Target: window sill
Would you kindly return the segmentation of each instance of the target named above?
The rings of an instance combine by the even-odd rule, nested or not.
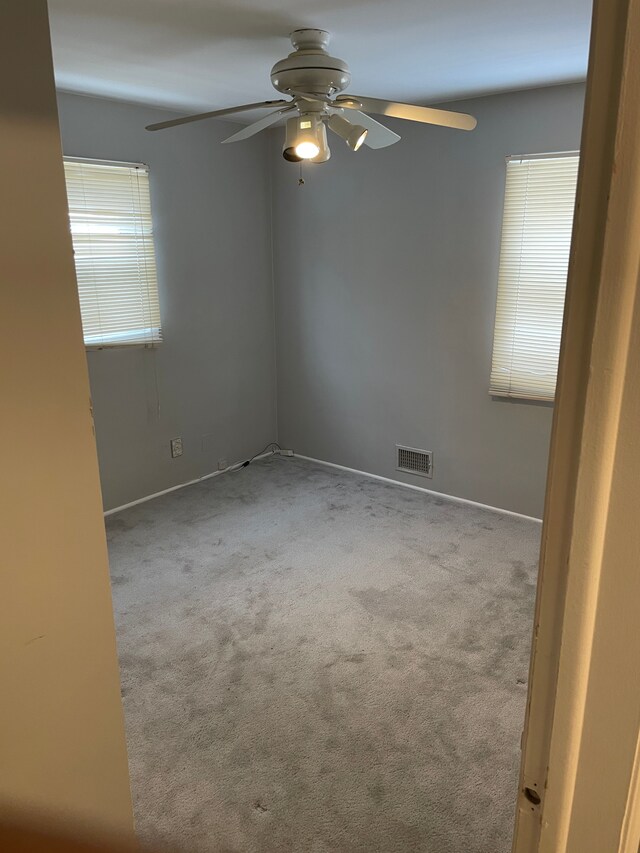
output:
[[[159,348],[162,342],[158,341],[159,342],[147,343],[136,342],[126,343],[122,342],[98,344],[85,344],[85,350],[88,352],[92,352],[105,350],[128,349],[155,349]]]
[[[140,327],[123,332],[115,333],[99,339],[98,335],[89,336],[88,340],[85,338],[84,342],[86,350],[94,350],[139,347],[146,348],[155,348],[162,343],[162,336],[160,327]]]
[[[503,393],[493,391],[489,391],[489,395],[493,401],[497,402],[517,404],[517,403],[534,405],[553,408],[555,400],[545,397],[525,394]]]

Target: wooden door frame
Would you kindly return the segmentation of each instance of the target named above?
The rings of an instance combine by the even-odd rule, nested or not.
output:
[[[595,0],[574,229],[548,475],[527,707],[513,852],[522,853],[637,853],[640,837],[640,171],[640,0]]]

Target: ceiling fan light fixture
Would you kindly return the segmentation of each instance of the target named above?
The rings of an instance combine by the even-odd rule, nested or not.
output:
[[[361,147],[369,131],[361,125],[355,125],[346,119],[334,113],[328,121],[329,128],[343,139],[351,150],[356,151]]]
[[[283,148],[283,157],[290,162],[299,162],[303,160],[307,160],[318,163],[326,162],[330,156],[330,151],[327,143],[326,128],[319,114],[303,114],[299,116],[288,119],[286,123],[285,140]]]
[[[310,160],[316,158],[322,152],[322,138],[324,126],[320,118],[317,114],[303,114],[292,120],[296,123],[293,147],[296,155],[301,159],[306,159]],[[323,141],[326,147],[326,134]]]

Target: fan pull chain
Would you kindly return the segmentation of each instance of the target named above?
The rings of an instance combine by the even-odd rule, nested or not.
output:
[[[302,161],[300,161],[299,172],[298,186],[303,186],[305,182],[303,176],[303,166]]]

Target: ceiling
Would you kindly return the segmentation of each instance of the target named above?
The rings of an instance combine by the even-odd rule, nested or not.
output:
[[[428,104],[473,95],[579,80],[586,76],[591,10],[591,0],[321,0],[96,0],[49,0],[56,81],[60,89],[190,111],[218,108],[276,97],[268,77],[271,65],[291,51],[288,32],[306,25],[332,31],[331,53],[348,61],[352,74],[351,93]]]

